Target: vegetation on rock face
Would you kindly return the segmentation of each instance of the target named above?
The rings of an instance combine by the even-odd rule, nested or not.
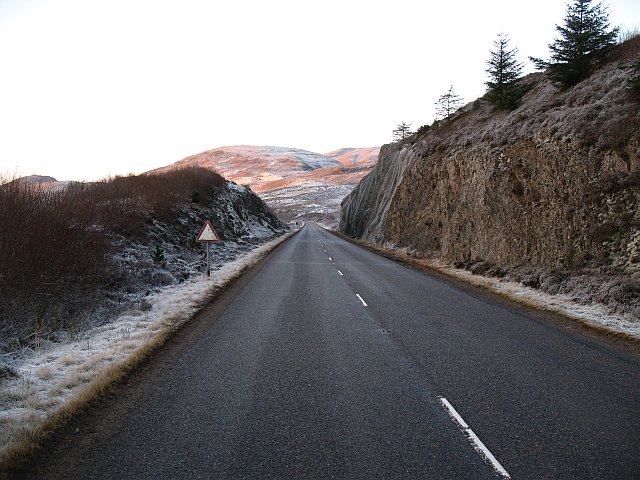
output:
[[[490,79],[486,83],[488,90],[484,98],[497,109],[512,110],[519,105],[521,98],[524,93],[524,88],[517,81],[522,75],[523,65],[517,61],[517,49],[509,49],[509,39],[506,34],[500,33],[495,43],[496,50],[490,52],[491,58],[487,62],[489,67],[486,71]]]
[[[556,25],[556,29],[561,36],[550,43],[551,58],[549,62],[536,58],[530,58],[539,68],[546,68],[548,74],[555,84],[566,88],[577,84],[589,76],[597,62],[603,60],[611,47],[615,45],[619,30],[617,27],[609,31],[608,13],[601,3],[592,6],[592,0],[574,0],[573,4],[568,5],[564,25]]]

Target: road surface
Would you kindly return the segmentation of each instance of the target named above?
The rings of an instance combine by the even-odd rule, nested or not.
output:
[[[26,475],[30,478],[130,479],[333,479],[623,479],[640,478],[640,358],[636,347],[604,341],[566,322],[521,307],[487,293],[385,259],[309,224],[214,302],[114,394],[89,409],[57,437],[57,445]]]

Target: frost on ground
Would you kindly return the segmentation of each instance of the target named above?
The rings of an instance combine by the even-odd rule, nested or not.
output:
[[[416,252],[388,244],[384,248],[409,256],[420,258],[420,263],[471,284],[487,288],[499,294],[525,304],[541,309],[558,313],[588,325],[615,333],[623,334],[636,339],[640,339],[640,306],[637,299],[640,286],[637,277],[605,276],[595,273],[581,275],[575,272],[546,272],[532,268],[502,267],[482,262],[454,266],[433,258],[426,259]]]
[[[129,365],[152,344],[184,324],[214,293],[246,268],[258,262],[272,249],[291,235],[289,233],[254,248],[235,260],[215,266],[211,279],[202,274],[178,284],[163,287],[146,297],[144,308],[133,309],[121,315],[110,323],[95,327],[80,334],[61,336],[56,342],[47,341],[5,364],[0,372],[0,462],[19,444],[31,437],[37,437],[37,430],[69,403],[91,395],[90,391],[112,373]]]
[[[339,221],[340,206],[343,198],[353,190],[353,185],[333,185],[322,182],[305,181],[300,184],[267,191],[260,192],[259,195],[271,208],[277,212],[280,218],[290,221],[314,221],[328,228],[336,228]]]
[[[629,313],[620,313],[612,312],[611,308],[601,304],[585,304],[579,303],[575,295],[565,294],[549,294],[534,288],[525,286],[521,283],[493,277],[487,277],[475,274],[469,271],[446,266],[443,270],[456,277],[476,285],[487,287],[501,294],[518,300],[541,309],[552,311],[574,318],[591,325],[605,328],[614,332],[621,333],[640,339],[640,319]]]

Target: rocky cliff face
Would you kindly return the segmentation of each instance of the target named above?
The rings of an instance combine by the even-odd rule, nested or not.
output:
[[[571,268],[582,266],[611,265],[627,272],[640,271],[640,118],[637,99],[632,99],[627,88],[628,67],[638,56],[637,41],[633,53],[603,67],[588,79],[569,90],[559,91],[541,74],[533,74],[523,79],[529,89],[520,107],[512,112],[495,112],[481,99],[466,106],[454,118],[421,131],[403,142],[384,146],[374,169],[342,203],[341,230],[349,235],[380,243],[389,243],[437,256],[446,261],[466,261],[480,259],[503,264],[527,263],[544,266]]]

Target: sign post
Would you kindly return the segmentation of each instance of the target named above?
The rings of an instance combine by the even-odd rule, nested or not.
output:
[[[210,221],[206,220],[199,234],[196,239],[196,242],[206,243],[207,271],[207,276],[210,277],[211,275],[210,248],[211,243],[218,243],[221,241],[218,235],[214,230]]]

